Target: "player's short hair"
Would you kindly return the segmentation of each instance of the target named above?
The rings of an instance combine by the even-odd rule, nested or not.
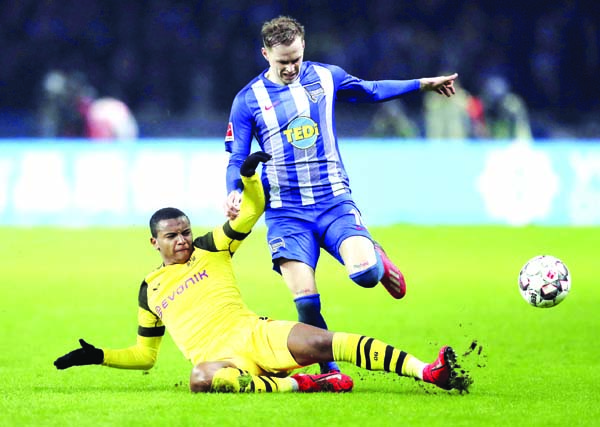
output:
[[[288,46],[292,44],[298,36],[304,41],[304,27],[296,20],[288,16],[279,16],[263,24],[261,32],[262,41],[265,48],[271,48],[277,45],[281,45]]]
[[[150,218],[149,225],[152,237],[157,238],[157,231],[158,223],[163,220],[185,217],[189,223],[189,219],[186,214],[182,211],[176,208],[170,207],[165,207],[167,208],[162,208],[156,211]]]

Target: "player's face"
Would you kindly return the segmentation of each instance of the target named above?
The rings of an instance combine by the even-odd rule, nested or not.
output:
[[[185,217],[163,220],[159,221],[157,225],[157,237],[150,239],[152,244],[160,253],[165,265],[176,264],[182,264],[188,261],[193,250],[193,238],[189,220]]]
[[[267,77],[272,81],[283,85],[287,85],[295,81],[298,77],[302,63],[305,44],[303,39],[298,36],[290,46],[282,45],[277,45],[270,48],[262,48],[262,54],[268,62],[270,67]]]

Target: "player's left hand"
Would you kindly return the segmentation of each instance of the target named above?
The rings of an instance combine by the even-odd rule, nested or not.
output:
[[[434,91],[438,93],[447,97],[450,97],[456,93],[456,89],[454,86],[454,82],[457,78],[459,74],[455,73],[447,76],[443,76],[428,78],[420,78],[420,89],[423,91]]]
[[[56,359],[54,362],[55,367],[60,370],[66,369],[73,366],[78,366],[94,364],[101,364],[104,359],[104,354],[103,350],[99,349],[88,343],[82,339],[78,339],[81,347],[66,354]]]

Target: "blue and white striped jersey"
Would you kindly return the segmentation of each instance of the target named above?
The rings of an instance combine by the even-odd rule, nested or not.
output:
[[[364,81],[349,74],[339,67],[321,63],[305,61],[302,65],[298,79],[289,85],[279,85],[268,80],[265,76],[266,71],[254,79],[237,94],[233,102],[225,142],[226,150],[231,153],[227,173],[227,191],[239,188],[239,168],[251,151],[252,140],[256,138],[262,150],[272,155],[272,159],[263,166],[262,179],[267,198],[267,208],[273,208],[312,205],[339,195],[350,193],[349,181],[340,155],[335,127],[334,105],[336,101],[357,102],[379,102],[398,97],[405,93],[419,89],[419,80],[398,80]]]

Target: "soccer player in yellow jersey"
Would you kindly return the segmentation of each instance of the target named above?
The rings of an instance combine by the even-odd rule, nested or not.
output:
[[[168,330],[179,349],[194,365],[189,379],[191,392],[225,392],[326,391],[343,392],[352,390],[353,382],[349,376],[338,372],[314,375],[300,373],[290,375],[294,369],[329,360],[350,362],[365,369],[390,372],[419,379],[447,390],[467,391],[472,381],[468,374],[457,372],[456,354],[449,345],[442,347],[435,362],[427,364],[413,356],[376,339],[349,333],[334,332],[293,321],[281,321],[260,317],[248,308],[242,300],[233,271],[232,256],[264,211],[265,200],[261,182],[255,171],[259,163],[269,161],[271,156],[261,151],[248,156],[240,170],[244,188],[239,216],[193,240],[190,221],[183,212],[174,208],[161,208],[150,218],[151,244],[160,253],[163,263],[159,268],[147,275],[141,285],[138,300],[138,332],[136,345],[122,349],[100,349],[80,339],[81,347],[56,359],[54,365],[59,369],[94,364],[126,369],[150,369],[155,364],[163,335]]]

